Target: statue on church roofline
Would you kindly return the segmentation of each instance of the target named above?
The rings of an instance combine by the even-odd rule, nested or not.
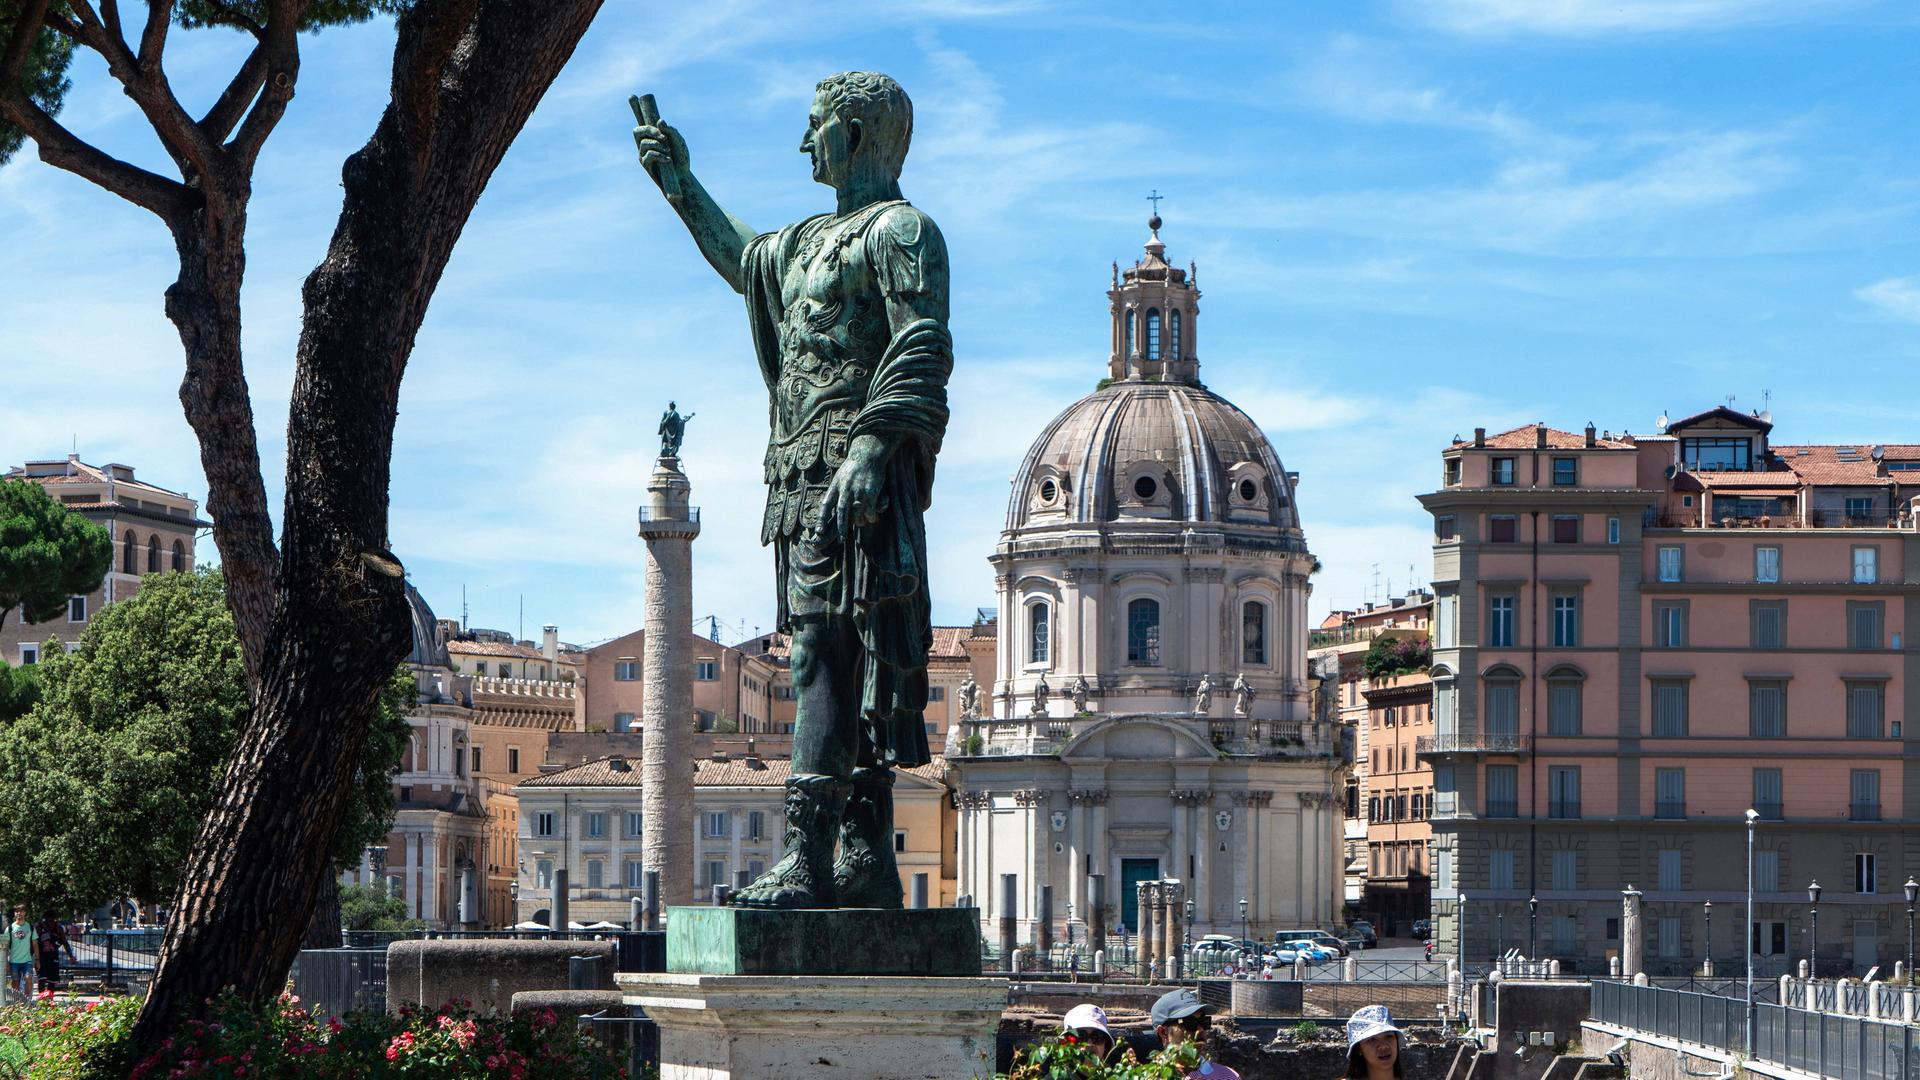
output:
[[[1083,674],[1076,675],[1074,682],[1069,686],[1069,693],[1077,714],[1083,714],[1087,712],[1087,704],[1091,689]]]
[[[1214,686],[1208,674],[1203,672],[1194,692],[1193,711],[1200,715],[1211,715]]]
[[[1253,702],[1257,696],[1257,692],[1245,679],[1244,673],[1238,673],[1232,688],[1234,696],[1234,712],[1236,716],[1244,718],[1250,715]]]
[[[932,642],[924,519],[948,415],[946,388],[952,365],[947,252],[936,224],[902,197],[898,181],[912,132],[912,103],[894,79],[878,73],[847,71],[817,85],[800,149],[811,157],[813,178],[835,191],[835,210],[762,234],[725,212],[691,172],[685,138],[660,118],[651,98],[632,98],[640,160],[719,275],[745,297],[754,351],[772,403],[761,542],[774,548],[780,629],[791,634],[797,702],[791,777],[786,784],[784,854],[768,872],[732,897],[735,905],[779,908],[902,907],[902,889],[893,854],[893,768],[929,762],[923,715],[929,696],[927,661]]]
[[[1039,676],[1032,694],[1030,709],[1030,716],[1035,719],[1041,719],[1047,717],[1051,693],[1051,689],[1043,672]]]

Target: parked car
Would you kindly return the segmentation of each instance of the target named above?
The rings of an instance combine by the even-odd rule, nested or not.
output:
[[[1342,928],[1332,931],[1333,935],[1345,946],[1350,953],[1359,951],[1365,948],[1365,941],[1362,935],[1349,928]]]
[[[1333,935],[1321,930],[1303,928],[1277,931],[1274,936],[1274,942],[1279,943],[1298,940],[1305,940],[1332,950],[1339,956],[1345,956],[1353,946]]]
[[[1291,940],[1284,943],[1283,947],[1292,950],[1308,958],[1309,963],[1324,963],[1337,959],[1338,955],[1331,949],[1325,948],[1305,939]]]
[[[1365,948],[1378,948],[1378,937],[1374,927],[1368,920],[1355,920],[1350,927],[1361,936]]]
[[[1280,966],[1292,966],[1299,958],[1299,953],[1295,950],[1283,947],[1276,947],[1268,952],[1267,957]]]
[[[1414,937],[1420,940],[1428,940],[1431,936],[1431,922],[1427,919],[1417,919],[1412,923],[1411,930]]]
[[[1249,952],[1241,942],[1226,935],[1206,935],[1193,945],[1193,952],[1197,958],[1223,962],[1237,959]]]

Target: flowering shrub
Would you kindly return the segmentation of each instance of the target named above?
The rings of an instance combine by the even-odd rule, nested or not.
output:
[[[86,1008],[43,1005],[0,1011],[0,1063],[7,1060],[10,1039],[25,1064],[24,1080],[67,1080],[75,1076],[124,1075],[130,1080],[276,1080],[293,1077],[332,1080],[376,1078],[432,1078],[436,1080],[612,1080],[626,1076],[617,1055],[551,1011],[511,1018],[482,1016],[458,1001],[433,1012],[403,1009],[399,1015],[363,1014],[320,1020],[299,1007],[296,999],[286,995],[264,1008],[251,1007],[234,996],[211,1002],[206,1018],[186,1021],[156,1052],[126,1068],[120,1063],[139,1003],[132,999]]]
[[[1144,1062],[1139,1061],[1131,1048],[1120,1048],[1105,1062],[1100,1057],[1096,1047],[1068,1033],[1027,1044],[1016,1055],[1011,1073],[1003,1074],[1002,1080],[1180,1080],[1200,1065],[1199,1048],[1191,1041],[1157,1050]]]
[[[1426,670],[1431,664],[1431,643],[1423,638],[1395,638],[1382,636],[1374,639],[1363,660],[1363,668],[1368,678],[1384,678],[1403,673]]]

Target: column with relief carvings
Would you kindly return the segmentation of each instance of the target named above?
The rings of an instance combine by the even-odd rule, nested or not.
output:
[[[1188,872],[1188,849],[1190,810],[1186,792],[1177,790],[1169,793],[1171,801],[1171,820],[1172,830],[1170,839],[1171,865],[1163,871],[1162,877],[1184,881],[1190,876]]]
[[[1195,793],[1200,797],[1195,810],[1195,871],[1189,894],[1195,902],[1196,920],[1209,925],[1209,931],[1214,920],[1212,905],[1211,882],[1212,854],[1217,844],[1214,816],[1214,792],[1209,790]]]

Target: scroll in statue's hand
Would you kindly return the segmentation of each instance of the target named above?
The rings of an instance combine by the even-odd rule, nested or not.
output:
[[[641,163],[669,199],[678,195],[684,182],[690,178],[689,155],[684,138],[673,128],[660,119],[650,95],[630,97],[630,104],[638,123],[633,132]]]

